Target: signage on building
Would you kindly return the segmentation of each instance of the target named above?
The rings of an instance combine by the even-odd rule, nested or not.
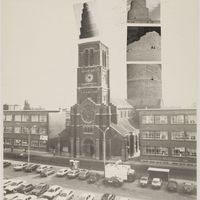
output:
[[[40,135],[40,140],[44,140],[47,141],[48,140],[48,136],[46,135]]]

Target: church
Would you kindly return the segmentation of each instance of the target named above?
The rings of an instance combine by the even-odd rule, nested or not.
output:
[[[105,151],[105,155],[106,159],[118,159],[127,160],[128,158],[139,154],[139,130],[131,124],[131,120],[133,117],[133,107],[125,100],[119,100],[111,101],[110,96],[110,88],[109,57],[109,48],[100,41],[96,41],[95,37],[98,32],[95,24],[92,20],[92,16],[87,3],[83,3],[82,16],[80,32],[80,42],[78,45],[78,58],[79,62],[77,72],[77,101],[75,105],[71,107],[69,128],[70,132],[71,156],[77,158],[84,158],[103,159]],[[90,38],[90,42],[85,42],[86,38]]]

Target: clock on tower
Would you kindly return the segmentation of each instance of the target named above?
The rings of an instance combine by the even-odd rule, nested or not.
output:
[[[109,98],[105,98],[105,96],[109,97],[109,93],[110,91],[108,81],[109,83],[108,55],[108,48],[100,42],[98,41],[93,41],[95,42],[91,42],[83,43],[79,44],[79,58],[78,77],[78,81],[77,100],[78,104],[81,104],[85,99],[89,98],[93,100],[96,104],[102,104],[100,103],[108,104],[109,102]]]

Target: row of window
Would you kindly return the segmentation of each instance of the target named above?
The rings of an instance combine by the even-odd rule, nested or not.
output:
[[[120,111],[120,118],[130,118],[131,116],[131,111],[129,109],[128,111],[124,110],[122,111]]]
[[[85,126],[84,128],[84,132],[87,133],[93,133],[94,131],[92,126]]]
[[[20,115],[18,114],[14,115],[8,114],[4,114],[4,121],[13,121],[13,120],[17,122],[30,122],[28,121],[35,122],[47,122],[47,115]]]
[[[147,147],[143,147],[142,150],[143,155],[147,155],[162,156],[168,156],[169,154],[170,149],[168,148],[163,147],[159,147],[145,146]],[[196,149],[191,148],[179,147],[175,147],[171,148],[171,155],[175,157],[196,157]]]
[[[146,116],[142,116],[142,124],[168,124],[169,119],[167,115],[144,115]],[[196,124],[196,115],[172,115],[174,116],[170,116],[170,123],[173,124]]]
[[[28,140],[24,139],[9,139],[5,138],[4,140],[4,144],[9,145],[20,146],[24,146],[24,147],[28,146]],[[46,147],[47,141],[43,140],[31,140],[31,147]]]
[[[91,48],[89,49],[85,49],[83,54],[84,60],[84,66],[93,66],[95,63],[94,57],[95,59],[94,50],[95,49]],[[107,65],[107,56],[106,51],[102,50],[102,64],[105,68]]]
[[[35,127],[30,128],[26,127],[16,127],[8,126],[4,126],[4,133],[14,133],[18,134],[22,133],[29,134],[29,133],[34,134],[47,134],[47,128]]]
[[[169,136],[168,137],[168,132],[166,131],[145,131],[141,132],[141,139],[145,139],[160,140],[168,140]],[[180,131],[176,132],[171,132],[171,140],[196,140],[196,132],[189,132]]]

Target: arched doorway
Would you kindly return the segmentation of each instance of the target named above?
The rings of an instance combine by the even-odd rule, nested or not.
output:
[[[85,141],[84,139],[83,146],[83,155],[86,157],[93,157],[95,152],[94,143],[91,139],[86,139]]]

